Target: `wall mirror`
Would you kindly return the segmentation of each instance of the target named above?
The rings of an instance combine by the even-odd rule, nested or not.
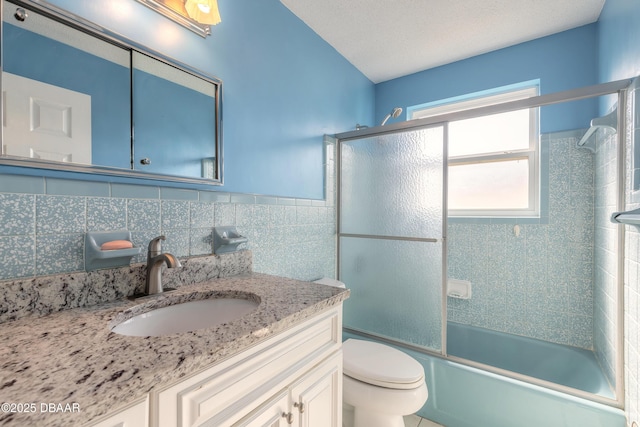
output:
[[[0,164],[36,168],[208,184],[222,184],[221,81],[141,47],[43,1],[3,0],[2,7],[2,150]]]

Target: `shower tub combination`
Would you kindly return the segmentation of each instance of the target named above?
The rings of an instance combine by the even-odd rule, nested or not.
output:
[[[541,109],[540,118],[556,117],[542,106],[588,99],[618,93],[618,105],[626,106],[627,80],[556,94],[551,94],[399,123],[383,128],[363,129],[336,135],[338,275],[352,292],[344,307],[344,337],[381,341],[404,351],[423,364],[430,398],[418,414],[448,427],[624,427],[622,377],[621,321],[605,322],[601,330],[617,334],[606,339],[617,347],[593,345],[604,355],[614,354],[612,373],[616,382],[614,391],[592,351],[448,321],[446,278],[452,265],[465,279],[477,270],[486,275],[493,266],[506,271],[494,281],[519,285],[534,296],[553,294],[558,303],[543,315],[564,314],[564,294],[549,292],[544,279],[531,283],[515,280],[526,276],[526,262],[507,256],[523,246],[519,243],[507,248],[500,226],[469,236],[466,242],[490,242],[496,250],[493,260],[482,258],[490,244],[471,246],[471,256],[449,244],[456,241],[448,234],[448,147],[451,122],[521,109]],[[580,219],[593,228],[609,226],[609,216],[594,208],[603,199],[610,200],[608,191],[620,193],[621,177],[614,177],[617,186],[598,187],[600,175],[589,175],[593,184],[578,188],[569,196],[549,193],[553,183],[567,184],[581,168],[565,166],[568,158],[580,165],[584,157],[573,152],[567,141],[575,136],[562,133],[556,145],[542,144],[539,171],[539,185],[546,189],[546,198],[540,196],[540,218],[518,218],[518,222],[545,226],[531,234],[532,242],[545,249],[563,238],[574,229],[551,227]],[[571,253],[578,260],[568,268],[560,264],[551,251],[532,259],[531,265],[554,263],[549,272],[562,278],[589,264],[591,276],[601,263],[613,266],[614,285],[599,282],[598,292],[620,292],[622,281],[615,273],[621,269],[621,238],[616,238],[614,258],[594,259]],[[625,133],[620,124],[612,144],[600,143],[591,162],[599,167],[598,161],[624,160],[623,144],[615,143]],[[481,315],[502,307],[499,298],[491,298],[490,291],[506,292],[486,286],[473,300],[481,302]],[[580,200],[592,193],[591,205],[585,202],[584,212],[598,212],[594,217],[577,218],[571,200]],[[579,301],[582,318],[598,312],[599,293],[594,291],[593,300]],[[497,313],[498,320],[520,315],[517,306],[509,313]],[[602,233],[593,232],[591,244],[600,249]],[[463,262],[449,265],[450,251]],[[582,249],[582,242],[569,236],[569,242]],[[480,218],[480,224],[494,225],[489,218]],[[485,276],[475,283],[490,283],[493,279]],[[552,248],[562,254],[566,245],[557,245]],[[537,138],[544,127],[538,122]],[[612,177],[605,175],[604,183],[610,183]],[[606,144],[615,150],[603,152]],[[551,159],[551,153],[563,156]]]
[[[626,421],[623,411],[610,406],[577,397],[435,356],[408,347],[396,346],[420,362],[424,366],[429,392],[429,399],[418,415],[450,427],[625,427]],[[612,398],[613,394],[592,353],[585,350],[458,324],[450,322],[447,327],[449,356],[473,360],[488,365]],[[353,332],[346,332],[344,338],[372,339]]]

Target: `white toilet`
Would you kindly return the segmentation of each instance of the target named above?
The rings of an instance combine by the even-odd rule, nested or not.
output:
[[[420,363],[408,355],[392,347],[374,342],[354,339],[347,339],[343,344],[343,396],[344,410],[343,423],[345,427],[404,427],[403,415],[412,414],[419,410],[427,400],[428,394],[423,367]],[[325,278],[315,282],[331,286],[346,287],[342,282]]]

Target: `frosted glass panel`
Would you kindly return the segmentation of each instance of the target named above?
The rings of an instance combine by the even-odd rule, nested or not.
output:
[[[437,351],[441,351],[442,245],[439,243],[340,237],[340,277],[351,290],[351,296],[344,304],[344,326],[425,347]]]
[[[367,234],[391,236],[407,236],[425,238],[442,238],[443,199],[442,195],[443,175],[443,127],[438,127],[370,137],[352,141],[342,141],[341,156],[341,232],[351,234]]]

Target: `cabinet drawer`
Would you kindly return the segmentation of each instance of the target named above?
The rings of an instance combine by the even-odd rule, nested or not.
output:
[[[235,356],[173,386],[153,394],[157,398],[152,398],[157,410],[158,418],[154,424],[160,427],[186,427],[208,425],[230,425],[255,408],[254,402],[262,402],[284,387],[292,378],[317,363],[332,352],[340,348],[341,342],[341,311],[331,310],[325,313],[258,344],[250,349]]]

